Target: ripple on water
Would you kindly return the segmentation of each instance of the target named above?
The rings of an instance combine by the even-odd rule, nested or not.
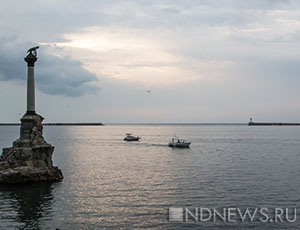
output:
[[[300,156],[299,151],[300,130],[289,127],[271,128],[250,128],[246,126],[131,126],[107,126],[100,127],[45,127],[46,139],[55,146],[54,161],[63,170],[65,178],[61,183],[49,184],[0,187],[0,229],[51,229],[56,226],[62,229],[171,229],[193,229],[197,228],[212,229],[296,229],[295,224],[289,223],[265,224],[254,222],[228,224],[221,222],[207,222],[200,225],[193,223],[176,223],[168,222],[168,207],[206,207],[210,208],[235,207],[293,207],[299,204],[300,185],[298,180]],[[166,146],[174,134],[192,141],[191,149],[173,149]],[[7,140],[14,140],[18,135],[18,129],[6,130],[8,127],[0,127],[0,145],[7,145]],[[139,143],[128,143],[123,141],[124,134],[130,132],[143,136]],[[3,133],[10,134],[6,138]]]

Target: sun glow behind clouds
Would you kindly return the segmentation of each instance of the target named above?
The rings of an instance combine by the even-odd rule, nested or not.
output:
[[[176,43],[176,40],[171,37],[175,35],[158,30],[149,30],[122,28],[91,27],[86,29],[81,33],[71,33],[64,35],[66,42],[58,43],[54,43],[58,46],[68,48],[74,57],[80,59],[88,70],[95,73],[100,76],[127,80],[137,83],[154,85],[155,86],[164,86],[205,79],[210,74],[204,71],[208,69],[212,70],[215,67],[229,64],[223,62],[217,63],[210,61],[197,61],[185,57],[175,52],[173,53],[168,50],[170,46],[165,44],[169,43]],[[171,45],[176,47],[176,44]]]

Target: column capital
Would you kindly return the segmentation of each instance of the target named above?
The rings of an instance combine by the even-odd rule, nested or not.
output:
[[[31,53],[30,53],[23,59],[27,62],[27,66],[30,67],[34,67],[34,63],[36,62],[38,58],[34,55]]]

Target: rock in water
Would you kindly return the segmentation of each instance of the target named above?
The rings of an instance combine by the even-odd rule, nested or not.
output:
[[[52,157],[54,147],[43,139],[43,128],[42,123],[43,117],[37,114],[25,114],[21,120],[20,138],[13,142],[13,146],[9,148],[4,148],[2,155],[0,158],[0,183],[22,183],[44,181],[57,181],[63,179],[63,175],[61,171],[58,167],[53,166]]]

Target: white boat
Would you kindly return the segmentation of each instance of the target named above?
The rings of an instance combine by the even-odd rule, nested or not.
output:
[[[187,142],[186,140],[180,139],[178,137],[174,136],[171,141],[168,145],[170,147],[184,148],[188,148],[190,146],[191,142]]]
[[[131,133],[127,133],[125,139],[124,137],[124,141],[140,141],[138,140],[142,137],[137,136],[133,136]]]

